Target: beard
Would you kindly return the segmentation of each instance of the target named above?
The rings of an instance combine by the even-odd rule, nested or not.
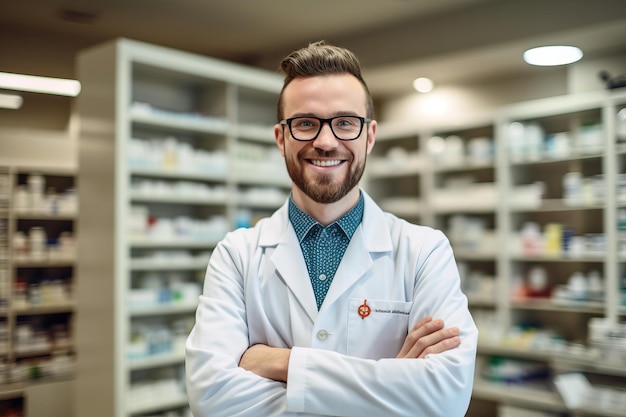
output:
[[[342,179],[334,180],[335,175],[309,173],[307,180],[302,165],[298,161],[293,158],[285,158],[287,170],[291,179],[296,186],[315,202],[323,204],[328,204],[336,202],[341,199],[358,184],[363,174],[365,167],[366,155],[360,161],[354,164],[354,158],[349,159],[345,163],[351,163],[347,176]],[[335,152],[327,152],[316,150],[317,157],[333,158],[336,154]]]

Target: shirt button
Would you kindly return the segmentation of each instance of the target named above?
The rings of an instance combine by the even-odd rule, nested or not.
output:
[[[317,332],[317,336],[318,340],[323,341],[327,339],[329,334],[328,333],[326,330],[322,329]]]
[[[320,274],[322,275],[319,275],[318,279],[321,281],[325,281],[327,278],[328,277],[324,274]]]

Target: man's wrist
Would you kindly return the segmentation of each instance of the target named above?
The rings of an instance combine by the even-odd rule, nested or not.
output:
[[[291,350],[286,348],[277,348],[277,359],[273,362],[276,368],[274,372],[276,377],[272,379],[284,382],[286,383],[288,379],[289,359],[290,359]]]

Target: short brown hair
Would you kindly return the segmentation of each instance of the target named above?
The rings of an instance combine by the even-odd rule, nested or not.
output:
[[[366,96],[366,117],[371,119],[373,116],[373,104],[370,92],[362,76],[360,64],[358,59],[354,53],[344,48],[331,45],[324,41],[317,41],[293,52],[283,59],[279,68],[285,75],[284,83],[279,97],[277,113],[278,120],[283,119],[283,93],[285,89],[293,79],[300,77],[334,74],[350,74],[357,78],[363,86]]]

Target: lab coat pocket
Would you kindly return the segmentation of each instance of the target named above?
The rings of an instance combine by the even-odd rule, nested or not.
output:
[[[400,350],[408,333],[409,314],[413,303],[402,301],[351,299],[348,308],[347,355],[371,359],[394,358]]]

